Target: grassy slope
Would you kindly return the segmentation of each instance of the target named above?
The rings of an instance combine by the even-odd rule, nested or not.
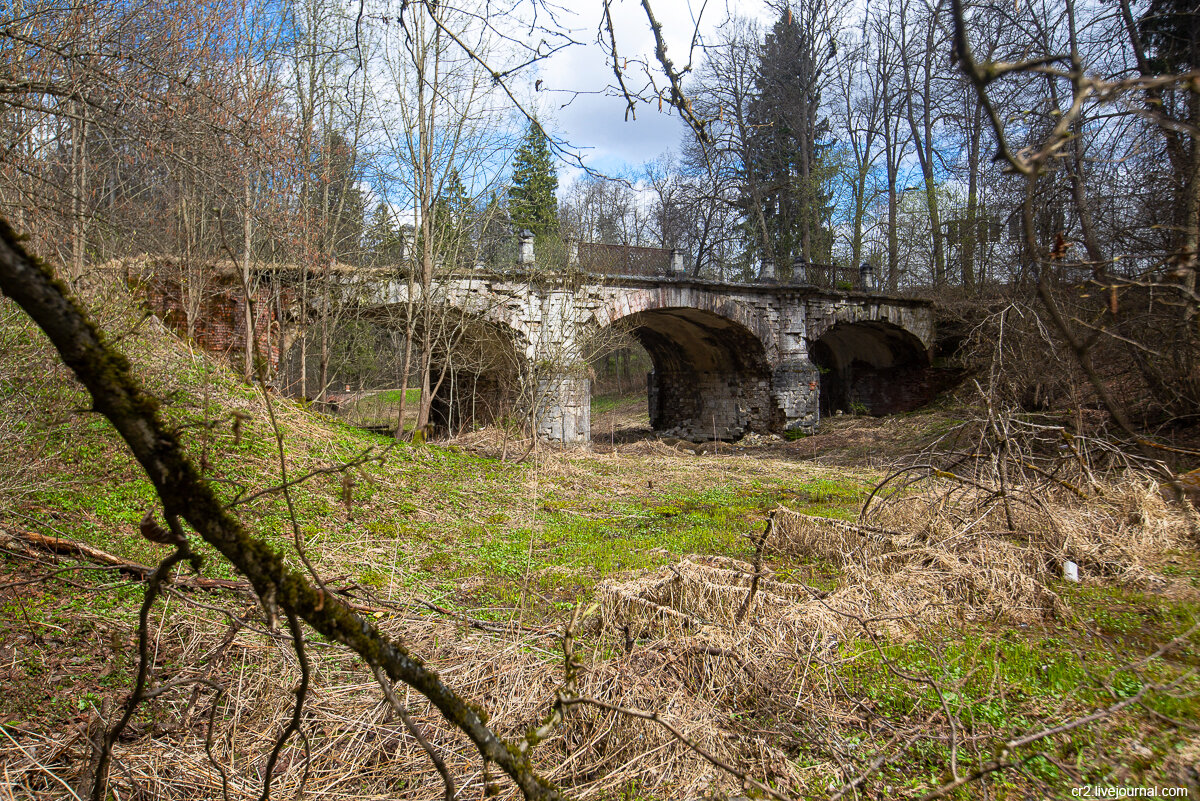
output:
[[[276,399],[291,477],[370,453],[382,457],[354,470],[353,504],[346,509],[338,476],[317,476],[292,493],[304,547],[325,575],[368,587],[385,599],[422,596],[481,617],[555,620],[605,577],[673,562],[679,555],[696,552],[746,557],[767,510],[781,502],[820,514],[851,517],[872,474],[772,459],[619,453],[541,457],[517,466],[475,456],[455,448],[399,446]],[[961,720],[1017,730],[1036,725],[1045,715],[1090,709],[1135,691],[1148,676],[1117,671],[1103,690],[1096,680],[1196,621],[1195,592],[1170,597],[1111,587],[1086,585],[1060,588],[1074,606],[1076,619],[1019,631],[973,623],[934,632],[917,641],[887,645],[883,651],[903,670],[936,669],[935,680],[967,681],[949,704]],[[86,399],[56,364],[42,340],[8,305],[0,305],[0,521],[0,526],[77,538],[132,559],[152,564],[164,551],[136,536],[137,522],[154,503],[150,489],[105,422],[85,411]],[[141,588],[110,576],[84,573],[0,593],[0,681],[11,689],[0,698],[0,725],[51,730],[76,724],[103,697],[119,698],[129,679],[129,635]],[[270,487],[280,480],[277,446],[262,395],[148,323],[135,327],[127,309],[106,321],[215,481],[228,499]],[[1186,738],[1156,714],[1192,721],[1200,718],[1195,697],[1157,701],[1153,712],[1133,708],[1101,731],[1081,731],[1062,740],[1053,756],[1028,765],[1029,776],[1069,789],[1068,767],[1099,783],[1171,783]],[[857,644],[857,655],[840,668],[844,682],[883,714],[915,716],[939,703],[928,688],[900,679],[873,650]],[[883,768],[877,785],[918,790],[944,777],[949,747],[933,743]],[[287,549],[295,537],[284,497],[271,493],[241,507],[243,515],[259,533]],[[840,578],[827,564],[802,562],[774,565],[785,575],[832,587]],[[1151,661],[1149,676],[1165,676],[1199,660],[1194,639],[1170,658]],[[1200,572],[1194,554],[1168,554],[1177,585],[1194,585]],[[32,574],[27,564],[0,555],[0,584]],[[846,742],[849,749],[882,746],[888,736],[867,729]],[[827,763],[830,756],[796,747],[798,762]],[[230,575],[215,558],[206,562],[206,575]],[[1018,775],[999,784],[1023,787],[1032,779]],[[247,416],[235,432],[233,411]]]
[[[290,477],[367,455],[373,459],[353,470],[353,504],[346,508],[338,475],[317,475],[292,491],[300,539],[322,573],[367,586],[385,598],[419,595],[454,608],[477,609],[480,617],[507,618],[523,605],[532,617],[545,617],[586,597],[597,581],[620,571],[658,566],[689,552],[747,554],[746,535],[759,529],[766,511],[804,487],[819,490],[816,508],[849,516],[865,483],[862,476],[841,477],[824,470],[766,468],[703,458],[662,471],[636,458],[540,456],[518,465],[475,456],[453,447],[399,445],[277,398],[271,402],[283,437]],[[0,305],[0,418],[9,435],[0,443],[0,459],[23,468],[0,479],[0,526],[77,539],[135,561],[153,565],[166,551],[137,536],[138,522],[155,504],[151,486],[103,419],[87,411],[86,395],[56,362],[43,337],[8,304]],[[276,441],[264,397],[213,361],[126,309],[108,314],[107,324],[180,431],[194,459],[204,464],[221,494],[230,500],[277,485],[281,475]],[[241,506],[241,514],[258,533],[288,551],[296,537],[285,497],[275,492]],[[46,626],[59,626],[75,606],[54,612],[58,589],[24,595],[25,612],[6,600],[0,630],[6,640],[21,637],[26,613],[48,603]],[[102,601],[129,616],[139,592],[123,587]],[[27,699],[0,700],[0,713],[28,717]],[[227,565],[211,557],[203,573],[215,577],[233,577]],[[73,695],[68,675],[59,684],[64,698]],[[235,431],[234,412],[245,416]]]

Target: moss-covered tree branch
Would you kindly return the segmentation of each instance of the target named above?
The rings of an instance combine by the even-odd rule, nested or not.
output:
[[[101,333],[63,283],[48,268],[26,252],[8,223],[0,218],[0,290],[18,304],[47,335],[65,363],[89,391],[94,408],[111,422],[155,487],[167,515],[185,519],[202,538],[222,554],[248,579],[260,597],[273,597],[278,605],[304,620],[312,629],[358,653],[369,665],[381,668],[392,680],[404,682],[428,698],[446,719],[463,731],[478,748],[482,758],[501,767],[529,799],[562,799],[561,793],[535,773],[526,756],[488,728],[485,715],[442,682],[438,674],[337,599],[315,588],[302,574],[286,565],[283,555],[250,533],[222,504],[186,456],[178,439],[161,421],[157,402],[142,390],[126,359],[107,345]]]

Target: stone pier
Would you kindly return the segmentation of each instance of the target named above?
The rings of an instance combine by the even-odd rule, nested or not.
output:
[[[589,378],[568,375],[537,381],[537,392],[538,413],[536,417],[537,434],[545,440],[567,444],[589,443],[591,438],[590,406],[591,402],[591,388]]]

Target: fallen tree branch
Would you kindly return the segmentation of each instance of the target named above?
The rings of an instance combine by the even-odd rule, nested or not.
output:
[[[81,558],[97,563],[105,569],[115,570],[139,581],[146,581],[156,568],[125,559],[88,544],[60,537],[42,535],[35,532],[7,529],[7,541],[0,535],[0,543],[22,547],[29,554],[34,549]],[[169,582],[174,587],[203,590],[225,590],[247,594],[252,594],[253,589],[249,581],[191,576],[172,576]],[[337,594],[345,605],[356,611],[369,614],[392,614],[394,610],[379,606],[358,602],[348,597],[344,591],[338,590]],[[43,579],[33,579],[20,584],[32,583]],[[41,578],[53,577],[49,575]]]
[[[112,350],[64,284],[49,269],[27,254],[9,224],[0,218],[0,290],[18,304],[47,335],[65,363],[89,391],[95,409],[109,420],[153,483],[167,517],[176,516],[187,521],[198,535],[223,555],[247,579],[260,598],[272,598],[282,609],[302,619],[314,630],[360,655],[370,666],[379,667],[394,681],[403,681],[425,697],[475,744],[484,760],[493,762],[508,774],[527,799],[563,799],[558,790],[535,773],[526,755],[488,728],[485,714],[445,684],[437,673],[340,599],[318,589],[301,573],[288,566],[282,554],[252,534],[226,508],[186,456],[177,436],[161,421],[157,401],[143,391],[126,358]]]
[[[98,563],[139,580],[146,580],[155,568],[125,559],[85,543],[54,536],[48,536],[29,531],[9,529],[8,535],[12,542],[5,544],[21,546],[28,552],[36,549],[56,554],[76,557]],[[174,577],[171,583],[177,586],[209,590],[224,589],[249,592],[250,586],[248,582],[235,580],[184,576]]]

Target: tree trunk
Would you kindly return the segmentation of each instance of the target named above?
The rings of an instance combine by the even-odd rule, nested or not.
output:
[[[251,283],[252,217],[252,192],[251,179],[248,168],[244,186],[242,277],[245,304],[244,325],[245,340],[244,345],[244,377],[247,382],[252,381],[254,376],[254,348],[255,344],[252,299],[253,293]]]
[[[979,202],[978,191],[981,141],[982,135],[982,104],[975,101],[967,147],[968,190],[966,216],[959,251],[961,264],[960,269],[963,288],[970,293],[974,290],[976,279],[975,271],[976,251],[979,238]]]

